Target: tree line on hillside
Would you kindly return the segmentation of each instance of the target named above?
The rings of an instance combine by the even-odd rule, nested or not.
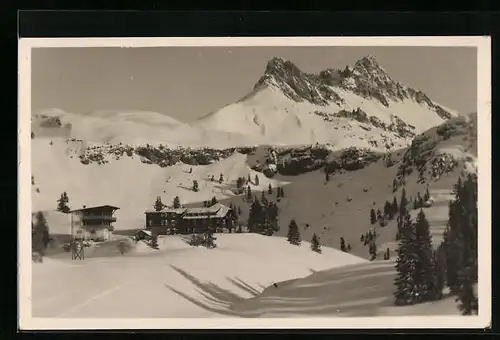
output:
[[[445,286],[449,287],[451,295],[455,296],[463,315],[478,314],[478,299],[473,287],[478,282],[477,245],[477,175],[468,175],[464,181],[460,177],[454,188],[455,199],[449,203],[449,217],[443,240],[437,249],[433,250],[429,223],[422,208],[418,213],[415,221],[413,221],[405,204],[401,204],[398,225],[399,240],[398,255],[396,263],[397,277],[395,281],[395,304],[404,305],[437,300],[443,298],[443,290]],[[402,195],[402,203],[406,201],[404,189]]]

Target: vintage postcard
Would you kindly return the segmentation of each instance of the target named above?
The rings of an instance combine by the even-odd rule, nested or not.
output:
[[[20,328],[25,330],[62,329],[315,328],[487,328],[491,319],[491,163],[490,126],[491,66],[489,37],[396,37],[180,38],[100,39],[21,39],[19,43],[19,292]]]

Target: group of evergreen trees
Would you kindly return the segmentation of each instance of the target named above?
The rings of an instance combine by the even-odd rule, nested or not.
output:
[[[346,244],[344,237],[341,237],[340,240],[340,250],[344,252],[351,252],[352,248],[350,244]]]
[[[160,196],[157,196],[156,200],[153,207],[155,211],[160,211],[167,206],[162,202],[162,200]],[[172,208],[177,209],[181,208],[182,207],[179,196],[175,196],[172,202]]]
[[[382,213],[378,208],[376,212],[373,208],[370,211],[370,223],[373,225],[377,223],[378,222],[381,226],[385,226],[386,224],[386,220],[392,220],[398,212],[399,208],[396,198],[397,197],[394,197],[392,203],[388,201],[385,202],[383,210],[383,215]]]
[[[400,241],[398,249],[398,255],[396,263],[397,277],[395,282],[396,288],[395,296],[397,305],[403,305],[436,300],[442,298],[442,291],[443,287],[437,278],[438,276],[437,267],[435,261],[436,256],[433,252],[429,224],[424,213],[421,209],[418,214],[415,222],[413,222],[409,212],[406,211],[402,217],[402,223],[400,229]]]
[[[263,200],[262,203],[256,198],[255,198],[250,209],[247,226],[248,225],[249,232],[265,234],[270,236],[275,232],[279,230],[278,220],[279,210],[277,205],[274,201]]]
[[[64,213],[68,213],[70,212],[70,208],[68,204],[69,203],[69,199],[67,193],[65,192],[63,192],[60,197],[57,201],[57,211],[63,212]]]
[[[442,298],[442,291],[445,285],[449,287],[451,295],[455,295],[460,303],[459,307],[463,315],[478,314],[478,298],[474,291],[474,284],[478,282],[477,241],[477,175],[468,175],[464,182],[460,177],[454,188],[455,200],[449,203],[449,218],[443,241],[437,250],[433,250],[429,223],[421,208],[414,223],[406,208],[400,209],[400,216],[398,220],[399,245],[396,266],[397,273],[395,299],[395,304],[410,304],[435,300]],[[427,190],[422,200],[426,201],[430,198]],[[406,198],[403,190],[402,201]]]
[[[478,312],[478,300],[473,288],[474,284],[478,282],[478,251],[477,246],[478,238],[477,227],[478,219],[477,198],[478,190],[477,175],[468,175],[465,180],[459,179],[454,188],[455,200],[449,204],[449,219],[447,227],[444,233],[444,239],[442,244],[443,262],[445,265],[445,278],[446,284],[450,289],[451,293],[457,295],[460,302],[460,308],[463,314],[468,315]]]
[[[293,245],[300,246],[302,241],[299,228],[295,220],[293,219],[292,219],[289,224],[288,228],[287,239],[288,242]],[[322,252],[321,245],[319,239],[319,237],[314,233],[311,240],[310,245],[311,250],[317,253],[321,254]]]
[[[377,256],[377,249],[376,242],[377,234],[375,230],[373,230],[373,233],[371,230],[363,234],[362,234],[360,238],[360,242],[364,242],[363,243],[364,246],[368,245],[368,249],[369,253],[371,256],[371,261],[375,260]]]

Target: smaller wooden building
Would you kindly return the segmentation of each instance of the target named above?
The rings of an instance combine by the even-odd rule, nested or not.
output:
[[[219,203],[209,207],[183,208],[176,209],[170,208],[166,208],[159,211],[151,210],[145,212],[146,216],[146,230],[150,230],[157,235],[174,234],[185,234],[198,232],[200,233],[210,227],[216,230],[225,228],[229,229],[233,229],[233,215],[230,208]]]
[[[71,217],[71,234],[74,239],[83,240],[104,241],[110,239],[111,234],[114,229],[113,223],[116,222],[116,217],[113,216],[118,207],[107,205],[102,205],[100,206],[88,207],[84,206],[83,208],[70,211]]]

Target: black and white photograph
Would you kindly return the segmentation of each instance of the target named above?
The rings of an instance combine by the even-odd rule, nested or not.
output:
[[[27,327],[108,327],[107,320],[125,328],[149,328],[140,322],[150,322],[152,328],[261,327],[353,327],[488,327],[491,315],[491,257],[490,40],[484,37],[378,38],[270,38],[46,39],[20,39],[19,188],[20,308]]]

